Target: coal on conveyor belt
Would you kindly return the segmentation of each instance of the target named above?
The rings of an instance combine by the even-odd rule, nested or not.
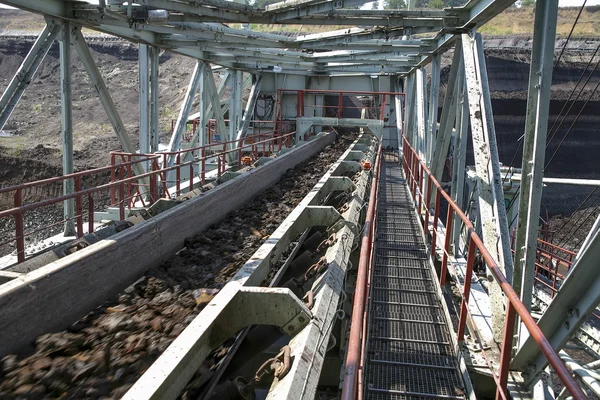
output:
[[[355,137],[341,136],[337,141],[313,158],[288,171],[278,183],[250,202],[201,234],[185,240],[185,247],[160,267],[147,271],[146,275],[115,298],[91,312],[64,331],[42,335],[37,339],[34,353],[22,357],[10,355],[3,358],[0,365],[0,399],[30,399],[53,398],[70,399],[93,398],[119,398],[123,395],[250,257],[306,195],[327,170],[350,145]]]

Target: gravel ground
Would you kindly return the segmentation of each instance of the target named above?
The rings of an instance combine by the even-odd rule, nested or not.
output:
[[[151,270],[141,279],[118,296],[73,324],[66,331],[42,335],[37,339],[34,353],[23,356],[11,355],[4,358],[0,364],[0,399],[83,398],[120,398],[204,307],[216,293],[236,272],[310,190],[328,168],[348,146],[353,138],[343,137],[316,157],[287,172],[280,182],[252,201],[245,207],[232,213],[223,220],[200,235],[187,239],[185,248],[160,267]]]

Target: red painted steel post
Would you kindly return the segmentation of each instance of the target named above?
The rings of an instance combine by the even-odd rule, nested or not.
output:
[[[440,285],[445,286],[447,270],[448,256],[450,246],[452,226],[454,213],[451,204],[449,204],[448,207],[445,234],[445,238],[444,249],[441,268],[440,281]]]
[[[156,173],[152,173],[149,177],[149,205],[151,205],[157,200],[156,195]],[[155,170],[155,164],[156,163],[152,162],[152,171],[154,172]]]
[[[178,196],[182,193],[180,191],[181,177],[181,171],[180,158],[180,154],[177,154],[176,161],[177,168],[176,169],[176,196]]]
[[[16,235],[17,259],[19,263],[24,262],[25,260],[25,254],[24,231],[23,213],[19,209],[15,216],[15,229]],[[14,196],[14,207],[16,208],[21,207],[22,203],[22,189],[16,189]]]
[[[469,239],[469,243],[467,261],[464,281],[463,290],[463,296],[461,304],[461,308],[459,320],[458,331],[458,341],[461,342],[464,340],[464,335],[466,323],[468,312],[467,312],[470,295],[470,290],[475,258],[475,253],[476,247],[470,236]]]
[[[75,197],[75,201],[76,223],[77,237],[80,238],[84,236],[83,227],[83,214],[82,199],[80,194]],[[81,176],[76,176],[75,181],[75,189],[74,187],[76,193],[81,191]]]
[[[503,393],[507,395],[508,398],[510,398],[506,390],[510,366],[510,362],[512,355],[513,336],[516,316],[516,310],[510,301],[507,301],[507,306],[505,324],[501,349],[499,376],[499,386],[496,393],[496,400],[501,399]]]
[[[429,205],[431,201],[431,195],[432,181],[431,176],[429,173],[427,176],[427,186],[425,210],[425,218],[424,227],[427,232],[429,220],[430,215],[429,210]]]
[[[94,201],[92,195],[92,193],[88,193],[88,233],[90,233],[94,232]]]
[[[418,166],[419,182],[418,186],[419,192],[418,215],[419,219],[421,219],[421,215],[423,203],[423,169],[421,164],[419,162]]]
[[[441,195],[439,190],[437,190],[436,193],[436,197],[434,213],[434,217],[432,223],[432,254],[434,253],[436,249],[437,233],[437,228],[439,216],[440,200]],[[429,229],[428,226],[427,229]]]
[[[122,181],[119,186],[119,206],[120,216],[120,220],[124,220],[125,218],[125,211],[124,207],[125,201],[124,188],[124,184]]]
[[[356,288],[354,293],[351,326],[348,345],[348,349],[345,367],[345,373],[341,398],[343,400],[355,399],[358,377],[358,367],[360,362],[361,350],[361,338],[363,314],[365,309],[365,303],[367,295],[368,267],[371,258],[372,232],[371,225],[374,219],[377,191],[377,181],[379,178],[379,174],[382,155],[382,146],[380,145],[378,151],[378,155],[373,176],[373,182],[371,186],[367,215],[362,233],[360,254],[357,275]]]
[[[111,153],[111,167],[112,165],[111,172],[111,178],[110,182],[112,183],[115,182],[116,176],[116,172],[115,159],[116,157],[114,153]],[[112,205],[116,204],[116,188],[113,186],[111,186],[110,191],[110,195],[111,203]]]

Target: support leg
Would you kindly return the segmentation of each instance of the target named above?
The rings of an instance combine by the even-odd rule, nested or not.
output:
[[[522,171],[521,194],[519,198],[519,213],[517,221],[517,229],[515,249],[515,267],[513,285],[516,292],[521,294],[521,300],[527,308],[531,308],[538,234],[540,207],[542,195],[542,184],[547,132],[552,76],[555,37],[558,8],[558,0],[550,0],[536,4],[534,34],[528,93],[522,164]]]
[[[150,96],[151,94],[150,102],[151,106],[150,113],[150,152],[154,153],[154,152],[158,151],[159,137],[159,81],[159,60],[160,48],[153,46],[150,53]]]
[[[61,135],[62,139],[63,167],[63,176],[74,173],[73,160],[73,135],[72,112],[72,94],[71,79],[72,75],[71,54],[71,23],[65,22],[62,29],[62,34],[60,42],[60,69],[61,91],[61,120],[62,126]],[[64,202],[64,215],[65,223],[64,236],[75,236],[75,232],[73,219],[75,214],[74,205],[74,199],[69,199]],[[63,181],[63,193],[66,195],[74,192],[74,181],[70,179]]]

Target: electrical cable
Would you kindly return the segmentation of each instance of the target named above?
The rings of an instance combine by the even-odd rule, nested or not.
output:
[[[578,14],[573,24],[571,29],[564,46],[563,47],[556,62],[553,67],[553,69],[557,66],[561,59],[563,54],[576,26],[584,8],[588,0],[584,0],[583,4],[582,5],[579,10]]]
[[[581,227],[580,222],[584,215],[582,214],[571,226],[566,233],[563,234],[559,244],[556,245],[559,247],[564,246],[564,245],[568,239],[568,237],[576,232]],[[600,193],[593,201],[591,204],[595,204],[598,200],[600,197]]]
[[[572,89],[569,97],[563,106],[549,131],[547,132],[554,132],[554,134],[550,135],[550,138],[547,143],[548,145],[552,141],[556,133],[558,132],[558,128],[554,131],[555,126],[561,117],[565,109],[571,100],[573,95],[579,84],[585,75],[588,69],[592,63],[595,57],[600,49],[600,43],[596,48],[596,49],[578,80],[574,88]],[[591,73],[582,89],[586,86],[591,76]],[[565,119],[568,114],[570,109],[565,113]],[[570,107],[572,107],[576,100],[574,100]],[[581,90],[580,93],[577,98],[578,98],[581,93]],[[592,71],[592,75],[595,70]],[[561,125],[563,120],[564,122],[564,117],[561,123]]]
[[[588,195],[578,207],[571,215],[556,231],[556,233],[557,233],[564,229],[566,226],[571,220],[576,213],[581,210],[583,206],[587,201],[598,189],[598,187],[595,187]]]
[[[566,139],[567,137],[571,132],[575,124],[578,120],[587,105],[594,95],[600,85],[600,80],[593,90],[589,97],[585,102],[581,108],[575,119],[572,123],[567,132],[559,144],[544,168],[544,172],[548,167],[549,165],[555,157],[558,151]],[[600,59],[599,62],[600,64]]]
[[[583,226],[584,226],[587,221],[597,212],[600,207],[599,203],[594,209],[592,212],[588,213],[586,217],[577,228],[577,229],[570,234],[573,235]],[[581,242],[586,237],[582,237],[572,248],[571,251],[576,251]],[[565,241],[563,245],[564,246],[568,243]]]

